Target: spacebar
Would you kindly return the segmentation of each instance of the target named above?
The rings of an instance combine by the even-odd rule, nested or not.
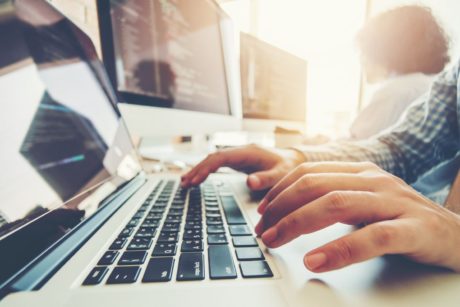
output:
[[[239,207],[235,200],[233,196],[221,196],[221,198],[222,204],[227,221],[228,224],[231,225],[246,224],[246,222]]]
[[[228,245],[211,245],[208,249],[210,279],[228,279],[237,277],[236,271]]]

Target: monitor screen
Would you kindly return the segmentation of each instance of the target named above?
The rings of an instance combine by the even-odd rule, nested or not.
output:
[[[230,106],[222,43],[219,8],[210,0],[154,0],[150,1],[138,0],[110,0],[110,14],[112,37],[111,47],[103,46],[113,50],[114,73],[115,84],[124,102],[219,114],[230,115]]]
[[[243,105],[243,118],[260,119],[280,120],[304,122],[306,117],[306,96],[307,74],[307,65],[306,61],[256,38],[248,34],[240,33],[240,60],[241,86]]]
[[[17,39],[24,42],[15,46],[25,49],[16,51],[29,56],[18,69],[7,69],[5,73],[0,72],[0,92],[2,104],[0,115],[0,166],[2,173],[0,180],[0,259],[2,266],[0,273],[0,285],[12,274],[97,211],[105,199],[120,186],[134,177],[140,170],[137,158],[126,129],[114,105],[113,91],[109,86],[102,64],[98,61],[92,42],[78,29],[43,0],[15,0],[15,6],[19,22],[15,22]],[[4,55],[3,51],[12,46],[0,45],[0,57]],[[0,30],[5,25],[0,22]]]

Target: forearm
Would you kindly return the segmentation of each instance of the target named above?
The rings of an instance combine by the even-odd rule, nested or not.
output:
[[[360,162],[369,161],[374,163],[383,169],[405,180],[406,174],[404,165],[400,162],[396,153],[390,149],[390,146],[376,139],[357,142],[338,142],[320,146],[304,146],[295,148],[299,151],[302,152],[307,162],[332,161],[339,161]]]

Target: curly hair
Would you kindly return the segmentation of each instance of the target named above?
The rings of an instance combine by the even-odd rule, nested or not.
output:
[[[420,72],[426,74],[436,74],[443,70],[445,66],[450,60],[449,54],[449,40],[446,34],[433,15],[430,9],[422,6],[412,5],[395,8],[380,14],[370,19],[358,33],[356,37],[356,43],[361,52],[361,56],[368,60],[381,65],[391,71],[400,74],[404,74]]]

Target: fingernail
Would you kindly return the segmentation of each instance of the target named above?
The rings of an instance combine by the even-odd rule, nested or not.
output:
[[[259,204],[257,210],[259,214],[263,214],[265,210],[265,208],[268,203],[268,201],[264,198]]]
[[[260,182],[261,183],[259,178],[255,175],[250,175],[249,174],[248,181],[250,188],[257,188],[260,186]]]
[[[260,236],[263,232],[263,223],[262,218],[255,227],[255,231],[258,236]]]
[[[308,269],[310,270],[314,270],[320,267],[326,263],[327,259],[327,257],[325,253],[319,252],[321,253],[317,253],[310,255],[306,256],[305,261],[305,263]]]
[[[269,229],[262,234],[262,239],[265,244],[269,244],[275,241],[278,235],[276,227],[273,227]]]

